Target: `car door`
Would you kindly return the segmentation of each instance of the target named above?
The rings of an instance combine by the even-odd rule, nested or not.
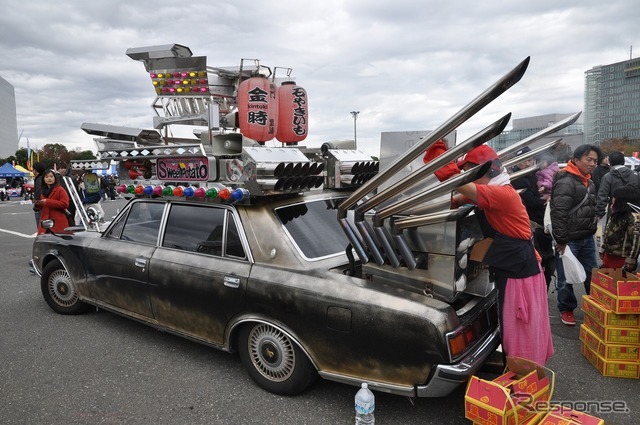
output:
[[[127,214],[121,215],[104,236],[91,245],[91,261],[96,282],[90,287],[92,297],[98,301],[128,312],[151,318],[153,314],[149,298],[148,276],[149,272],[149,262],[156,248],[164,209],[164,203],[140,201],[132,204]]]
[[[223,345],[226,326],[229,320],[244,308],[246,288],[251,265],[244,235],[239,229],[239,219],[232,208],[223,206],[173,203],[168,213],[165,231],[159,247],[152,255],[149,271],[151,302],[154,314],[159,323],[171,329],[214,344]]]

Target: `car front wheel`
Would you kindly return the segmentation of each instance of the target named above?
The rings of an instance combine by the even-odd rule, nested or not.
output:
[[[315,369],[309,360],[299,347],[283,332],[268,324],[259,323],[244,326],[240,331],[238,345],[241,359],[251,378],[261,387],[273,393],[284,395],[292,395],[300,393],[310,385],[317,377]]]
[[[56,313],[70,315],[80,314],[88,310],[90,306],[79,299],[73,282],[69,274],[62,264],[59,260],[53,260],[44,267],[41,279],[41,290],[44,298],[47,303]]]

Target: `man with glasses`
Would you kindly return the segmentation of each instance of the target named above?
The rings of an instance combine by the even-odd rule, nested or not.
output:
[[[551,195],[550,207],[552,230],[552,236],[556,243],[557,279],[558,293],[556,297],[562,323],[569,326],[575,326],[576,322],[573,312],[577,306],[577,301],[573,289],[573,285],[566,282],[562,261],[559,257],[568,246],[574,255],[582,265],[586,273],[585,286],[586,293],[590,294],[590,284],[592,271],[597,265],[594,235],[597,229],[596,202],[596,192],[594,183],[590,180],[590,175],[599,162],[602,155],[600,148],[593,145],[586,144],[577,147],[574,152],[573,157],[564,169],[555,174]]]

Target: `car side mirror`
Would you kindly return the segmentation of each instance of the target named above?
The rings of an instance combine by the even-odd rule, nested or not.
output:
[[[52,230],[50,230],[54,227],[55,223],[56,222],[52,219],[47,219],[42,221],[41,220],[41,225],[47,232],[48,233],[52,234],[66,240],[70,240],[73,238],[69,235],[61,234],[57,234]]]

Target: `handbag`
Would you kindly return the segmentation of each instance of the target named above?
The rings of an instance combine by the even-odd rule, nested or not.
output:
[[[572,252],[569,246],[567,245],[564,251],[560,256],[562,263],[564,271],[565,279],[568,284],[576,284],[583,283],[586,279],[586,273],[583,266],[577,259]]]

